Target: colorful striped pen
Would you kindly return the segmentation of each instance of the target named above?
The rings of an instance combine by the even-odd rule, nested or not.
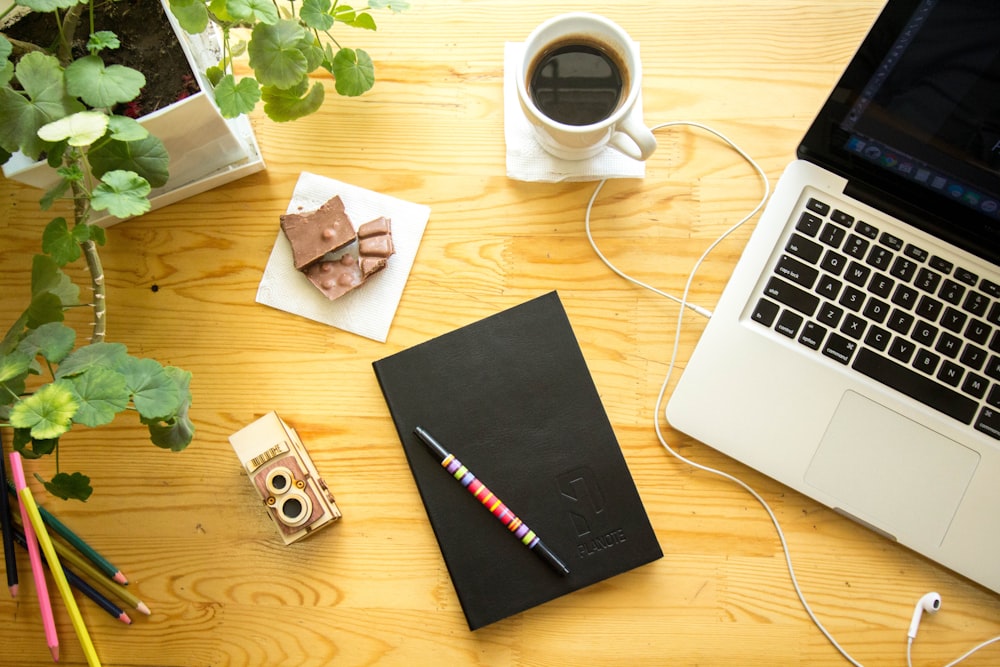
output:
[[[26,487],[18,490],[22,505],[26,508],[31,525],[34,529],[40,545],[50,565],[50,570],[56,583],[57,588],[63,600],[89,666],[90,667],[100,667],[100,663],[88,631],[79,610],[50,538],[42,520],[30,488]]]
[[[569,569],[539,538],[529,527],[525,524],[468,469],[419,425],[414,432],[435,455],[443,467],[477,499],[526,546],[561,575],[569,575]]]
[[[59,640],[54,621],[50,599],[37,538],[32,527],[25,507],[21,503],[20,510],[24,532],[25,541],[36,589],[42,623],[48,645],[54,661],[58,661],[59,651]],[[11,451],[10,458],[12,474],[16,488],[24,488],[26,484],[20,453]]]
[[[0,530],[5,558],[5,567],[9,591],[12,597],[16,597],[18,592],[18,579],[16,563],[16,558],[14,554],[9,500],[4,492],[0,494]],[[7,485],[8,483],[3,458],[2,429],[0,429],[0,484]]]

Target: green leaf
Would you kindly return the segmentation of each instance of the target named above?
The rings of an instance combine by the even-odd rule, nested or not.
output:
[[[30,429],[32,439],[48,439],[57,438],[70,429],[72,419],[79,407],[70,388],[62,381],[58,380],[41,387],[38,391],[15,404],[11,412],[10,422],[14,427]]]
[[[112,139],[118,141],[127,142],[138,141],[144,139],[149,135],[149,131],[135,119],[125,116],[113,115],[108,118],[108,128]]]
[[[52,322],[40,326],[28,334],[17,349],[33,357],[40,353],[47,361],[56,364],[61,363],[71,352],[75,343],[76,333],[73,329],[59,322]]]
[[[0,64],[0,86],[6,86],[13,79],[14,73],[14,65],[8,60],[3,60]],[[0,35],[0,43],[5,40]],[[5,160],[0,159],[0,163],[4,162]]]
[[[272,25],[278,23],[279,19],[278,13],[273,0],[227,0],[225,5],[228,12],[232,17],[238,20],[254,20],[264,24]]]
[[[312,88],[308,90],[308,81],[304,80],[302,85],[286,90],[270,87],[263,89],[264,111],[269,118],[276,122],[285,122],[294,120],[310,114],[319,109],[325,97],[325,90],[321,83],[314,83]]]
[[[107,66],[99,56],[94,55],[76,59],[65,70],[66,88],[69,93],[78,97],[88,105],[97,108],[110,107],[116,104],[128,102],[137,97],[146,82],[144,75],[135,69],[121,65],[113,65]]]
[[[368,4],[371,9],[383,9],[387,8],[396,14],[410,8],[410,4],[405,0],[370,0]]]
[[[54,143],[66,140],[70,146],[78,147],[90,145],[102,137],[106,132],[108,125],[108,116],[100,112],[88,111],[82,111],[52,122],[45,125],[38,130],[39,137],[46,141]]]
[[[108,368],[96,367],[65,380],[70,384],[80,408],[74,418],[74,422],[90,427],[95,427],[112,422],[117,414],[127,408],[130,396],[125,377],[122,373]]]
[[[16,4],[27,7],[36,12],[46,13],[55,11],[57,9],[67,9],[77,4],[81,4],[87,0],[17,0]]]
[[[28,317],[27,324],[30,328],[35,328],[49,322],[61,322],[64,318],[64,313],[63,302],[55,294],[46,292],[33,297],[31,302],[26,312]]]
[[[55,475],[52,480],[44,483],[45,489],[51,494],[64,500],[68,500],[72,499],[85,501],[91,496],[93,489],[90,484],[90,478],[78,472],[70,474],[60,472]]]
[[[182,396],[177,384],[168,372],[157,361],[150,359],[139,359],[132,357],[125,373],[127,383],[133,394],[132,399],[141,417],[147,420],[169,419],[177,411],[181,404]]]
[[[37,459],[52,453],[58,445],[58,438],[50,439],[32,439],[30,429],[14,429],[13,448],[20,453],[24,458],[31,459]]]
[[[100,178],[116,170],[123,170],[131,172],[146,180],[151,187],[162,187],[169,180],[169,155],[161,140],[154,135],[148,134],[145,138],[135,141],[121,141],[113,139],[91,148],[87,154],[94,175]]]
[[[0,89],[0,146],[11,152],[19,150],[35,160],[47,146],[37,135],[37,130],[44,125],[72,113],[84,110],[83,105],[66,92],[63,71],[56,58],[37,52],[31,52],[22,57],[16,67],[14,74],[24,91],[16,91],[8,86]]]
[[[114,170],[105,173],[101,178],[101,182],[92,192],[91,204],[93,209],[100,211],[107,210],[111,215],[121,218],[126,218],[143,214],[151,208],[148,196],[151,190],[150,183],[134,172],[122,170]]]
[[[32,297],[48,292],[56,296],[63,305],[77,305],[79,301],[79,287],[66,275],[62,272],[58,264],[50,257],[41,254],[33,256],[32,273]]]
[[[60,267],[79,259],[82,253],[79,243],[69,229],[65,218],[57,217],[48,224],[43,232],[42,239],[42,248]]]
[[[332,73],[336,78],[335,86],[338,93],[344,96],[358,96],[371,89],[375,80],[374,65],[369,55],[364,50],[358,49],[341,48],[334,58],[332,65]]]
[[[226,8],[226,0],[210,0],[208,3],[208,10],[222,22],[234,22],[234,17],[231,16]]]
[[[148,426],[151,440],[156,446],[169,449],[173,451],[181,451],[189,445],[195,435],[195,427],[188,415],[191,403],[191,396],[190,387],[191,373],[177,368],[168,366],[164,369],[176,386],[181,397],[180,406],[174,416],[164,419],[140,420]]]
[[[300,11],[300,18],[308,27],[316,30],[325,31],[333,27],[335,21],[330,12],[332,4],[330,0],[304,0],[303,4]]]
[[[169,5],[171,11],[177,19],[182,28],[187,32],[191,34],[199,34],[207,28],[209,17],[207,8],[203,0],[170,0]]]
[[[31,356],[20,351],[15,351],[9,354],[0,355],[0,382],[7,382],[27,374],[30,368],[32,359]],[[6,400],[7,396],[2,396],[3,400]]]
[[[301,47],[303,41],[310,37],[296,21],[282,20],[273,25],[259,24],[254,27],[248,49],[249,63],[261,85],[285,89],[293,87],[306,79],[309,69],[309,62]]]
[[[215,88],[216,101],[223,116],[227,118],[234,118],[252,111],[261,97],[260,87],[256,80],[250,77],[244,77],[237,83],[233,75],[225,75]]]
[[[7,38],[0,34],[0,60],[5,60],[9,58],[13,51],[12,45]]]
[[[86,46],[89,52],[94,53],[107,49],[112,50],[120,48],[120,41],[115,33],[110,31],[98,31],[91,34]]]
[[[120,343],[110,343],[102,342],[88,345],[79,348],[65,359],[60,365],[56,373],[56,378],[69,378],[94,368],[107,368],[122,371],[130,361],[126,346]]]
[[[378,30],[374,18],[369,13],[365,12],[357,15],[355,19],[349,23],[350,26],[373,31]]]
[[[40,207],[43,210],[48,210],[54,203],[57,199],[61,198],[70,187],[70,182],[64,178],[59,180],[54,187],[45,193],[39,201]]]

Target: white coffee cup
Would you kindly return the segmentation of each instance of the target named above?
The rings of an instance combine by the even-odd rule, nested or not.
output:
[[[636,160],[646,160],[655,150],[657,144],[650,129],[644,124],[638,102],[642,77],[641,63],[636,45],[619,25],[601,16],[587,13],[570,13],[554,17],[539,25],[527,38],[516,76],[516,82],[520,105],[542,147],[556,157],[571,160],[581,160],[595,156],[608,146]],[[572,105],[568,102],[564,103],[565,114],[551,108],[561,91],[566,99],[591,99],[582,97],[590,94],[560,83],[547,85],[547,98],[542,98],[541,85],[537,86],[538,100],[533,97],[531,90],[532,79],[541,73],[537,72],[548,59],[547,71],[559,72],[558,65],[549,60],[553,53],[578,48],[600,53],[608,72],[620,74],[621,87],[616,104],[609,105],[610,113],[602,118],[596,112],[583,114],[568,121],[570,108],[593,108],[595,105]],[[611,83],[601,93],[603,102],[611,99]]]

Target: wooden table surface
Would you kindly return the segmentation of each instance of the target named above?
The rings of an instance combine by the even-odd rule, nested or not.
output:
[[[77,429],[63,440],[61,466],[91,474],[96,494],[85,504],[38,497],[124,569],[153,614],[125,628],[85,600],[81,604],[99,654],[105,665],[575,665],[579,664],[836,665],[844,661],[808,618],[792,589],[775,530],[760,506],[743,489],[678,462],[659,445],[653,430],[654,403],[671,354],[678,308],[664,299],[627,284],[598,261],[584,234],[584,209],[595,185],[526,183],[506,178],[502,99],[504,41],[520,41],[541,21],[564,10],[597,10],[621,24],[643,46],[645,119],[650,124],[682,119],[708,123],[740,143],[774,180],[882,5],[876,0],[662,0],[603,3],[425,0],[400,15],[379,15],[379,32],[339,33],[347,44],[368,49],[377,63],[378,81],[369,95],[349,100],[330,95],[320,113],[293,124],[277,124],[252,116],[268,170],[109,229],[104,258],[109,289],[109,339],[127,344],[131,352],[192,370],[197,439],[181,454],[150,446],[138,421],[127,416],[100,430]],[[469,632],[371,367],[373,361],[554,289],[559,291],[665,554],[657,562],[474,632]],[[745,479],[771,503],[785,531],[802,588],[822,622],[862,664],[905,665],[906,632],[916,599],[931,589],[943,594],[944,610],[923,622],[914,650],[915,665],[941,665],[1000,631],[1000,598],[665,426],[663,436],[687,456]],[[297,178],[303,169],[431,207],[430,220],[387,340],[379,343],[254,303],[255,293]],[[671,129],[657,132],[660,145],[643,179],[609,182],[593,211],[594,234],[606,255],[635,276],[675,294],[704,246],[753,207],[762,190],[756,177],[738,157],[703,131]],[[272,409],[298,429],[344,512],[343,521],[290,548],[280,544],[228,442],[228,435]],[[39,192],[4,180],[0,182],[0,318],[9,324],[27,303],[31,259],[50,214],[37,211]],[[0,595],[0,664],[49,665],[26,557],[19,552],[23,593],[17,601]],[[751,223],[719,247],[693,284],[692,300],[713,306],[750,232]],[[84,660],[58,597],[55,605],[64,665]],[[686,316],[677,360],[681,371],[704,325],[700,317]],[[964,664],[1000,664],[996,644]],[[52,474],[52,459],[28,466]]]

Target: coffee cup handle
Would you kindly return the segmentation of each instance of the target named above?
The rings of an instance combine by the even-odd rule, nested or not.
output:
[[[652,155],[658,145],[650,129],[645,126],[641,119],[640,114],[633,112],[625,117],[609,141],[609,145],[627,156],[637,160],[644,161]]]

